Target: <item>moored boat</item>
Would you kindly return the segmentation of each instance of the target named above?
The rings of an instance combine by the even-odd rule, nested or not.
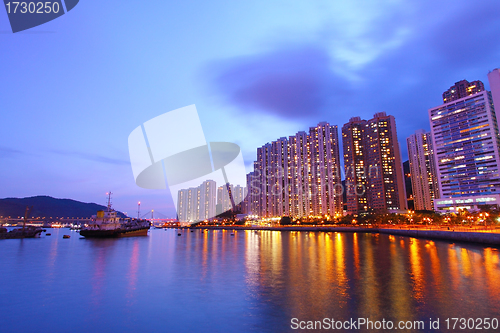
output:
[[[30,226],[28,226],[23,229],[24,228],[17,228],[12,230],[8,232],[6,228],[0,228],[0,239],[9,239],[28,238],[32,238],[39,237],[42,232],[42,228]]]
[[[26,223],[32,210],[33,206],[29,207],[26,207],[25,215],[23,221],[23,227],[14,229],[9,231],[5,228],[0,228],[0,239],[13,239],[32,238],[39,237],[43,230],[42,228],[33,226],[26,226]]]
[[[119,237],[142,236],[147,236],[150,226],[150,222],[146,220],[129,218],[125,218],[118,216],[118,212],[112,209],[111,204],[111,191],[108,194],[108,206],[107,211],[98,211],[96,215],[92,216],[92,220],[85,226],[81,228],[80,235],[89,238],[110,238]]]

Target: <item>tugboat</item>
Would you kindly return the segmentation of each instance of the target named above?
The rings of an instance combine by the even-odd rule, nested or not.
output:
[[[108,203],[106,211],[101,210],[97,212],[97,214],[92,216],[92,221],[80,230],[80,235],[89,238],[111,238],[135,236],[147,236],[150,225],[149,221],[140,219],[124,218],[119,217],[117,212],[111,208],[111,191],[108,194]]]

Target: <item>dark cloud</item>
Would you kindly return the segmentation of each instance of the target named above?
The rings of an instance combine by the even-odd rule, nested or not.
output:
[[[213,69],[216,86],[227,97],[228,101],[240,107],[244,110],[250,110],[254,112],[270,112],[280,116],[294,118],[303,118],[320,115],[325,110],[330,92],[333,88],[341,93],[347,94],[346,82],[332,73],[329,69],[329,58],[325,49],[317,45],[297,45],[292,47],[285,47],[272,52],[255,56],[244,57],[227,62],[214,64]]]
[[[10,157],[15,155],[22,154],[23,152],[19,150],[7,147],[0,146],[0,157]]]
[[[404,141],[407,136],[419,128],[429,128],[428,109],[442,103],[441,94],[456,82],[463,79],[472,80],[481,80],[488,86],[487,71],[500,66],[500,45],[496,42],[500,33],[500,2],[487,2],[481,3],[470,3],[452,11],[441,20],[428,26],[424,24],[419,25],[420,29],[413,34],[401,47],[385,54],[370,65],[365,72],[366,80],[374,88],[367,94],[371,102],[363,105],[373,110],[380,109],[394,115],[398,124],[399,141]]]
[[[298,42],[294,45],[282,46],[270,52],[225,61],[212,65],[213,81],[219,92],[231,103],[243,112],[268,113],[287,119],[300,120],[306,128],[322,120],[341,126],[352,116],[370,117],[376,112],[385,111],[397,118],[399,141],[404,144],[406,137],[419,128],[429,129],[427,110],[442,103],[441,93],[461,79],[481,80],[488,86],[486,74],[490,70],[500,66],[500,45],[497,40],[500,33],[500,1],[486,1],[481,2],[454,2],[451,6],[440,4],[429,6],[430,2],[423,4],[404,20],[398,20],[397,25],[407,25],[410,33],[402,37],[398,46],[386,49],[374,60],[357,70],[347,69],[346,64],[330,56],[325,46],[337,41],[334,32],[315,44]],[[363,37],[383,47],[384,42],[394,38],[396,29],[394,20],[386,19]],[[359,80],[350,80],[335,73],[332,69],[343,67],[356,76]]]

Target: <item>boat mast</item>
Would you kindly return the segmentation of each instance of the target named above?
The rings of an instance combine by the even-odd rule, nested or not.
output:
[[[108,193],[108,205],[107,203],[108,212],[112,211],[111,210],[111,196],[112,192],[108,192],[107,195]]]
[[[138,218],[137,218],[139,221],[140,217],[140,206],[141,202],[139,200],[138,205]]]

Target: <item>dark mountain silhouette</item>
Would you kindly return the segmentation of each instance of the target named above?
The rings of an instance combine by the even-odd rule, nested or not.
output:
[[[10,198],[0,199],[0,216],[6,217],[10,216],[14,218],[23,217],[27,206],[33,206],[33,209],[30,215],[30,218],[39,217],[51,217],[88,218],[95,214],[99,210],[107,210],[106,206],[100,205],[93,203],[85,203],[69,199],[59,199],[48,196],[33,196],[35,197],[19,198]],[[119,216],[125,216],[123,213],[119,212]]]

